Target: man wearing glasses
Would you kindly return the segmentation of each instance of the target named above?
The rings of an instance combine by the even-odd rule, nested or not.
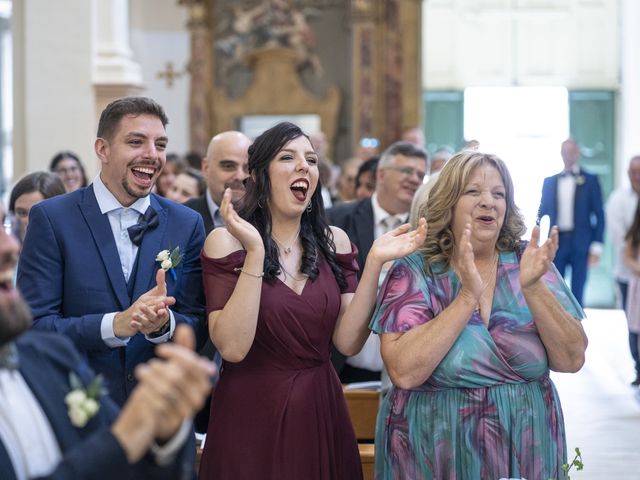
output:
[[[407,222],[411,205],[415,192],[422,183],[426,174],[428,159],[426,151],[417,145],[409,142],[396,142],[387,148],[381,155],[376,175],[376,187],[373,196],[356,202],[340,204],[327,211],[329,223],[343,229],[358,249],[357,261],[362,271],[368,253],[374,240],[385,233]],[[354,357],[349,358],[343,368],[339,360],[333,361],[343,383],[379,380],[382,363],[379,352],[379,345],[368,345],[377,339],[377,335],[372,335],[362,351]]]

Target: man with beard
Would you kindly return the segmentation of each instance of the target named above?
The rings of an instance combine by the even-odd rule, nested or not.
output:
[[[227,131],[215,135],[211,140],[208,147],[206,156],[202,162],[202,171],[207,183],[207,190],[204,195],[186,202],[185,205],[200,213],[203,219],[207,235],[215,228],[225,225],[219,210],[225,188],[230,188],[232,193],[234,202],[239,200],[245,193],[243,181],[248,177],[248,149],[252,142],[246,135],[237,131]]]
[[[91,397],[95,407],[87,411],[89,401],[85,397],[83,406],[70,400],[89,391],[89,386],[96,383],[96,378],[68,339],[63,336],[45,332],[28,331],[32,322],[28,307],[12,284],[19,247],[17,240],[0,228],[0,477],[9,480],[21,480],[29,478],[73,479],[142,478],[193,478],[193,446],[185,441],[190,432],[188,418],[198,409],[210,387],[209,377],[214,373],[214,365],[192,353],[194,338],[190,328],[182,324],[176,332],[175,342],[158,347],[158,358],[136,370],[139,383],[120,412],[108,395],[98,389]],[[73,408],[79,408],[84,415],[74,414]],[[76,378],[79,384],[72,384],[72,377]],[[0,218],[5,216],[0,206]]]
[[[112,398],[121,406],[135,385],[134,367],[152,357],[155,345],[169,341],[179,323],[189,324],[201,338],[205,338],[202,283],[199,257],[204,241],[203,221],[195,211],[150,193],[166,161],[167,138],[165,128],[168,120],[162,107],[149,98],[129,97],[114,101],[105,108],[99,120],[95,151],[101,163],[101,171],[89,187],[41,203],[31,210],[29,230],[25,239],[18,269],[18,285],[34,315],[33,329],[58,332],[67,335],[84,354],[95,371],[104,375]],[[158,255],[165,250],[174,252],[170,260]]]

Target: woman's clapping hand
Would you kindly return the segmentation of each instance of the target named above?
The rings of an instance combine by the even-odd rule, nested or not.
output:
[[[520,263],[520,282],[523,289],[531,286],[537,282],[549,269],[558,249],[559,241],[559,235],[557,226],[552,227],[549,237],[542,245],[539,245],[540,235],[540,226],[535,226],[532,232],[531,240],[524,251]]]
[[[369,257],[376,259],[380,264],[406,256],[414,252],[423,244],[426,237],[427,229],[426,219],[422,218],[419,223],[417,229],[409,231],[410,227],[409,223],[404,224],[388,232],[374,241],[369,253]]]

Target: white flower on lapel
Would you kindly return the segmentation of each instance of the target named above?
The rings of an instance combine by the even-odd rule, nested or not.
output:
[[[170,252],[167,248],[166,250],[163,250],[158,253],[155,260],[159,262],[163,262],[169,260],[170,256]]]
[[[584,176],[582,175],[578,175],[575,180],[577,186],[580,186],[584,184],[586,180]]]
[[[76,427],[83,428],[93,416],[97,414],[100,408],[99,402],[101,395],[106,394],[102,384],[104,378],[100,375],[96,376],[92,382],[85,388],[76,374],[72,371],[69,375],[69,381],[72,389],[65,397],[65,402],[68,409],[68,414],[72,424]]]
[[[180,252],[180,247],[176,246],[173,250],[163,250],[158,253],[155,260],[160,263],[161,268],[166,272],[170,272],[176,281],[176,276],[174,268],[178,266],[182,260],[183,256]]]

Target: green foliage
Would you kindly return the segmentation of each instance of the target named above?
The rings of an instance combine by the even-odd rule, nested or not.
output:
[[[575,449],[575,455],[572,461],[568,464],[566,463],[562,465],[562,469],[565,473],[566,480],[570,480],[570,476],[569,473],[571,469],[575,466],[577,471],[583,471],[584,466],[580,450],[577,446]]]

